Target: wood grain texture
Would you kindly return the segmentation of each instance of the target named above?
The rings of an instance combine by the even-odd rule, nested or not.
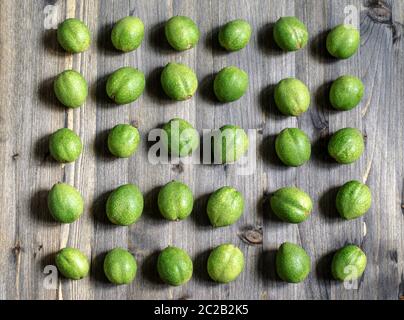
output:
[[[397,299],[404,294],[404,217],[403,213],[404,113],[404,1],[316,0],[199,0],[46,1],[0,0],[0,191],[0,299]],[[236,166],[217,166],[198,164],[151,164],[146,157],[151,143],[147,142],[147,132],[176,116],[188,120],[199,130],[234,124],[256,131],[256,168],[252,175],[238,175]],[[297,185],[311,194],[315,205],[312,218],[298,226],[281,223],[269,212],[267,198],[270,193],[285,185]],[[126,182],[137,183],[145,196],[145,211],[139,222],[129,228],[112,226],[105,218],[105,200],[111,190]],[[361,51],[349,60],[337,61],[327,55],[324,43],[327,30],[344,21],[346,5],[353,5],[360,10]],[[78,247],[91,257],[92,268],[90,277],[76,282],[59,279],[56,289],[45,289],[43,267],[54,263],[54,254],[65,245]],[[210,227],[205,213],[207,196],[222,185],[233,185],[245,195],[246,211],[238,223],[229,227],[217,229]],[[192,217],[179,223],[165,222],[155,209],[158,188],[172,179],[180,179],[191,186],[196,200]],[[329,273],[330,258],[334,251],[348,242],[361,245],[367,254],[368,266],[357,290],[346,290],[343,285],[332,280]],[[246,268],[238,280],[228,285],[218,285],[209,280],[206,270],[206,262],[210,249],[224,242],[231,242],[239,246],[246,255]],[[160,283],[154,267],[158,251],[170,244],[182,247],[192,255],[195,265],[194,278],[185,286],[172,288]],[[277,247],[284,241],[296,242],[305,247],[312,258],[312,273],[303,284],[289,285],[279,281],[275,275],[274,258]],[[77,187],[86,201],[85,214],[72,225],[60,225],[52,220],[46,206],[47,192],[56,181],[64,181]],[[282,128],[297,126],[307,132],[314,144],[311,162],[301,168],[284,168],[274,154],[274,137]],[[105,92],[106,76],[125,64],[145,71],[148,86],[137,102],[117,107],[107,99]],[[185,63],[196,71],[200,84],[196,97],[176,104],[168,100],[161,91],[159,80],[160,69],[171,60]],[[292,75],[307,83],[312,94],[311,109],[299,118],[284,117],[277,112],[272,97],[273,86],[281,79]],[[341,220],[335,210],[334,201],[337,187],[352,179],[364,180],[373,191],[373,206],[365,217],[349,222]],[[359,162],[349,166],[336,165],[326,155],[327,137],[338,129],[349,126],[360,128],[366,136],[366,152]],[[90,93],[85,106],[75,110],[67,110],[58,103],[52,91],[52,81],[57,74],[69,68],[80,71],[89,82]],[[361,106],[350,112],[331,111],[326,95],[330,82],[344,73],[360,76],[367,88]],[[215,73],[226,65],[235,65],[249,72],[250,82],[248,94],[230,105],[219,104],[212,96],[212,80]],[[60,22],[69,17],[81,18],[92,31],[93,46],[86,53],[68,55],[58,46],[54,29],[49,29],[49,21]],[[114,286],[107,283],[102,270],[103,257],[107,251],[118,246],[125,247],[135,254],[139,265],[137,279],[129,286]],[[307,47],[295,53],[282,53],[275,46],[271,35],[273,23],[283,15],[295,15],[307,24],[311,37]],[[201,41],[195,49],[178,53],[169,48],[164,38],[164,22],[173,15],[185,15],[194,19],[201,31]],[[110,30],[115,21],[127,15],[138,15],[146,25],[145,38],[140,48],[132,53],[122,54],[113,49],[110,40]],[[105,142],[108,130],[122,121],[137,124],[143,138],[137,154],[129,159],[115,159],[108,155]],[[84,146],[83,154],[75,163],[61,166],[50,159],[47,146],[49,134],[62,127],[72,128],[81,136]],[[227,21],[236,18],[245,18],[251,23],[254,33],[249,46],[237,53],[225,53],[217,45],[217,29]]]

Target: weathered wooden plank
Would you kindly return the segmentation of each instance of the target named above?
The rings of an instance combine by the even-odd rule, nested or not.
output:
[[[365,59],[366,63],[363,69],[364,76],[373,81],[373,89],[368,110],[362,113],[365,127],[368,137],[368,182],[372,187],[375,196],[372,214],[364,218],[369,230],[364,244],[369,254],[369,273],[374,276],[364,280],[363,297],[371,299],[397,299],[401,293],[399,285],[402,280],[402,253],[403,249],[402,234],[403,218],[400,206],[402,193],[402,130],[401,126],[403,113],[401,106],[402,102],[402,64],[399,57],[404,44],[396,38],[403,32],[402,23],[402,14],[399,18],[399,12],[403,2],[390,1],[379,4],[369,4],[369,10],[365,22],[368,26],[366,36],[369,58]],[[377,285],[379,289],[375,292],[369,290]],[[393,12],[397,12],[397,16],[393,18]]]
[[[404,156],[402,151],[403,131],[400,125],[392,134],[397,134],[393,140],[395,143],[394,148],[395,152],[394,159],[396,165],[395,172],[396,177],[394,198],[391,200],[393,204],[393,209],[395,220],[394,224],[396,229],[395,230],[392,241],[396,247],[391,253],[390,257],[396,265],[397,271],[396,275],[397,279],[395,284],[397,289],[398,298],[402,299],[404,295],[404,245],[403,236],[404,232],[403,223],[403,203],[404,193],[403,170]],[[404,43],[403,39],[404,29],[404,1],[392,2],[392,26],[394,67],[395,77],[392,90],[392,96],[394,97],[395,113],[392,117],[399,123],[403,122],[402,98],[404,95],[404,71],[402,61],[402,53],[404,49]],[[394,298],[394,287],[393,289],[392,298]],[[398,288],[397,286],[398,279]]]
[[[14,118],[17,113],[13,107],[9,99],[7,103],[2,98],[0,106],[0,134],[1,132],[0,144],[3,151],[0,156],[1,170],[1,181],[0,183],[2,191],[0,195],[2,208],[6,204],[9,209],[8,214],[0,214],[0,253],[3,258],[0,263],[0,267],[3,273],[0,283],[0,299],[17,298],[17,293],[16,278],[18,261],[17,256],[13,250],[15,242],[16,226],[15,220],[16,212],[16,196],[14,192],[14,184],[9,183],[14,180],[16,169],[15,162],[18,158],[14,152],[14,148],[12,132],[14,132]],[[4,32],[0,32],[0,43],[4,49],[0,50],[0,58],[4,63],[0,64],[0,78],[3,85],[0,87],[1,97],[9,97],[13,87],[12,82],[8,79],[12,75],[13,63],[16,54],[13,49],[14,43],[13,38],[15,30],[11,29],[8,33]],[[11,2],[2,2],[0,5],[1,18],[0,29],[2,31],[12,25],[12,19],[14,12],[14,8]]]

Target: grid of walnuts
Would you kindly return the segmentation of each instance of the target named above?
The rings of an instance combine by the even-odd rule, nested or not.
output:
[[[126,226],[133,224],[140,218],[143,210],[143,196],[136,184],[126,184],[117,188],[109,195],[106,205],[106,214],[111,223]],[[313,205],[310,196],[301,189],[288,186],[278,190],[270,197],[270,205],[276,216],[285,222],[297,224],[309,218]],[[213,227],[223,227],[235,223],[244,212],[244,196],[234,188],[227,186],[214,191],[207,202],[207,214]],[[200,138],[197,130],[184,119],[174,118],[162,127],[162,144],[167,154],[176,157],[186,157],[199,147]],[[232,244],[222,244],[211,251],[207,264],[207,271],[214,282],[227,283],[236,279],[244,269],[244,256],[241,250]],[[145,86],[145,76],[140,70],[130,67],[123,67],[110,74],[106,84],[107,95],[117,104],[127,104],[133,102],[143,93]],[[158,206],[162,216],[169,220],[183,220],[191,214],[193,207],[193,193],[187,185],[179,181],[171,181],[162,187],[158,195]],[[276,271],[280,278],[287,282],[295,283],[303,281],[310,273],[311,259],[303,248],[293,243],[285,242],[280,246],[276,256]],[[311,145],[308,136],[299,128],[286,128],[280,132],[275,141],[275,151],[284,165],[297,167],[306,163],[311,157]],[[80,217],[83,211],[83,198],[77,189],[65,183],[56,183],[48,194],[48,205],[53,218],[62,223],[72,223]],[[298,116],[307,111],[310,104],[310,94],[306,85],[297,78],[285,78],[277,84],[274,91],[275,104],[284,116]],[[193,96],[198,86],[197,78],[193,70],[184,64],[172,62],[166,65],[161,74],[161,87],[170,99],[179,101],[189,99]],[[180,248],[170,246],[161,251],[156,266],[161,279],[169,285],[178,286],[184,284],[191,279],[193,270],[192,261],[187,253]],[[226,125],[219,129],[219,138],[213,139],[212,150],[215,160],[222,164],[235,162],[245,155],[249,146],[248,136],[242,128],[232,125]],[[343,219],[355,219],[365,214],[371,206],[371,192],[365,184],[354,180],[348,182],[341,187],[336,198],[336,207]],[[342,128],[331,137],[328,146],[329,153],[338,163],[349,164],[359,160],[364,150],[363,134],[355,128]],[[58,75],[54,83],[54,92],[59,101],[68,108],[77,108],[84,104],[88,93],[88,83],[78,71],[67,70]],[[249,78],[246,72],[234,66],[228,66],[219,71],[214,80],[213,92],[219,101],[229,103],[242,97],[248,89]],[[355,280],[362,276],[366,266],[366,255],[358,246],[348,245],[335,252],[331,268],[333,276],[340,281]],[[309,36],[306,25],[295,17],[282,17],[274,24],[273,39],[283,51],[298,51],[306,46]],[[360,79],[345,74],[334,81],[329,92],[330,103],[336,110],[347,111],[356,107],[363,97],[364,87]],[[118,285],[131,283],[136,276],[137,262],[130,252],[122,248],[115,248],[106,255],[104,262],[104,272],[109,281]],[[200,31],[192,19],[184,16],[174,16],[165,23],[165,35],[173,50],[183,51],[193,48],[199,41]],[[347,59],[356,53],[360,44],[360,32],[351,25],[341,24],[332,29],[327,36],[326,45],[328,52],[337,59]],[[118,21],[112,29],[111,40],[116,50],[127,52],[135,50],[141,45],[144,35],[144,25],[140,18],[129,16]],[[57,36],[59,44],[67,51],[73,54],[87,50],[91,43],[91,32],[82,21],[73,18],[64,20],[58,27]],[[78,135],[68,128],[61,128],[51,135],[49,145],[50,153],[55,160],[64,163],[73,162],[81,155],[82,143]],[[136,152],[140,139],[137,128],[128,124],[119,124],[110,130],[108,138],[108,148],[112,155],[121,158],[128,158]],[[219,43],[226,51],[238,51],[248,45],[252,31],[250,24],[243,19],[235,19],[221,27],[218,36]],[[79,249],[68,247],[59,251],[56,256],[56,266],[65,277],[77,280],[86,276],[90,269],[89,260]]]

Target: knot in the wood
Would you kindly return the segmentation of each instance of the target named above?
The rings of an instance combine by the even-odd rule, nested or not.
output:
[[[181,162],[177,164],[172,167],[172,169],[174,172],[181,173],[184,171],[184,166],[182,162]]]
[[[12,249],[13,254],[16,256],[17,256],[21,253],[22,249],[21,244],[20,246],[20,242],[17,242],[15,246]]]
[[[375,1],[371,1],[368,5],[369,11],[368,9],[368,14],[370,18],[374,21],[378,23],[387,24],[392,24],[392,11],[389,3],[386,2],[381,0],[377,0]]]
[[[178,300],[189,300],[193,297],[189,294],[187,293],[178,298]]]
[[[389,256],[392,262],[393,261],[394,263],[398,263],[398,251],[396,250],[390,250],[389,252]]]
[[[249,228],[245,230],[239,235],[242,241],[248,244],[249,245],[261,245],[263,242],[263,235],[262,228],[260,227],[256,228]]]

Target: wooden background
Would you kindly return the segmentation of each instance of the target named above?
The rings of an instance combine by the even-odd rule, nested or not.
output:
[[[351,299],[399,299],[404,293],[404,230],[402,202],[403,195],[404,91],[404,1],[312,0],[234,0],[54,1],[2,0],[0,4],[0,173],[0,299]],[[199,130],[218,127],[230,123],[257,130],[257,160],[254,175],[237,176],[235,166],[185,165],[152,165],[147,159],[149,131],[175,116],[188,120]],[[142,219],[130,228],[114,226],[106,221],[104,209],[106,197],[111,190],[127,182],[137,183],[144,193],[146,204]],[[295,185],[309,192],[315,202],[311,219],[299,225],[281,223],[269,212],[266,199],[271,192],[285,185]],[[328,56],[324,47],[326,31],[345,20],[344,7],[352,3],[360,10],[361,44],[360,53],[345,61],[337,61]],[[230,227],[214,229],[209,225],[205,211],[207,195],[222,185],[232,185],[241,190],[247,200],[245,213],[238,223]],[[45,289],[43,267],[54,263],[54,253],[67,245],[81,248],[92,260],[91,275],[82,281],[59,280],[56,289]],[[196,195],[195,210],[188,220],[176,223],[163,220],[156,211],[156,197],[159,187],[172,179],[179,179],[189,184]],[[362,246],[368,257],[368,265],[358,290],[346,290],[343,285],[331,279],[329,273],[330,258],[334,251],[348,242]],[[228,285],[218,285],[209,280],[205,267],[209,250],[225,241],[239,245],[246,257],[246,269],[236,281]],[[105,81],[107,74],[126,64],[145,71],[148,87],[137,102],[117,107],[106,98]],[[312,272],[304,283],[293,285],[280,282],[274,272],[275,249],[285,240],[301,244],[312,257]],[[85,200],[85,213],[76,223],[62,226],[51,219],[46,204],[47,192],[56,181],[64,181],[78,187]],[[281,165],[274,154],[273,138],[282,128],[296,126],[307,132],[313,143],[312,161],[300,168],[287,168]],[[194,261],[194,276],[188,284],[178,288],[168,287],[159,281],[155,268],[158,251],[170,244],[180,246],[189,252]],[[160,69],[169,61],[185,62],[196,71],[200,84],[197,94],[190,101],[173,103],[162,94],[159,82]],[[275,109],[271,92],[274,84],[288,76],[294,76],[307,83],[313,96],[310,110],[299,118],[281,116]],[[352,221],[342,221],[333,206],[337,187],[352,179],[363,180],[372,188],[374,204],[365,217]],[[350,166],[335,165],[325,154],[328,135],[346,126],[361,128],[366,138],[366,150],[360,161]],[[226,105],[216,103],[211,88],[213,75],[226,65],[236,65],[250,73],[249,92],[239,101]],[[57,74],[69,68],[81,71],[91,88],[86,104],[77,110],[67,110],[58,103],[52,91],[52,81]],[[326,98],[329,82],[344,74],[352,74],[362,78],[367,91],[360,106],[351,112],[336,112],[331,110]],[[282,53],[275,47],[271,34],[273,22],[283,15],[295,15],[305,22],[310,33],[310,42],[306,48],[296,53]],[[138,259],[138,275],[131,285],[118,287],[107,283],[102,271],[104,253],[117,246],[128,247]],[[60,22],[69,16],[82,19],[93,33],[91,49],[82,54],[68,55],[57,44],[55,32],[48,24]],[[166,19],[179,14],[189,16],[195,20],[201,30],[201,40],[195,49],[179,53],[169,48],[164,39],[163,26]],[[135,156],[128,159],[115,159],[108,155],[104,141],[109,129],[121,122],[135,122],[142,135],[142,144]],[[112,49],[110,39],[111,26],[119,19],[130,14],[138,16],[145,22],[145,38],[139,50],[124,55]],[[73,128],[81,137],[85,147],[82,156],[74,163],[63,166],[50,159],[47,146],[49,134],[62,127]],[[217,46],[217,27],[234,18],[246,18],[255,31],[248,47],[238,53],[226,53]]]

